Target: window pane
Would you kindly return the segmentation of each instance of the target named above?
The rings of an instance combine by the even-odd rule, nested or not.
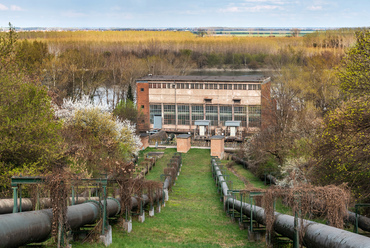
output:
[[[162,111],[161,105],[150,105],[150,123],[153,124],[154,124],[154,115],[160,115],[161,117]]]
[[[249,113],[249,127],[260,127],[261,125],[261,106],[259,105],[254,105],[256,106],[250,105],[248,109]]]
[[[241,126],[246,127],[247,127],[247,106],[235,106],[234,109],[234,120],[237,121],[241,121]]]
[[[232,106],[220,106],[220,124],[224,126],[225,125],[225,121],[231,121],[232,119]]]
[[[217,106],[208,105],[207,107],[206,105],[206,120],[210,120],[211,121],[211,125],[214,126],[218,126],[218,110]]]
[[[192,125],[194,125],[196,120],[204,120],[203,106],[201,105],[193,105],[192,108]]]
[[[170,124],[174,125],[176,124],[175,105],[164,105],[164,124]]]
[[[178,107],[178,125],[189,125],[190,123],[190,117],[189,106],[187,105],[180,105],[176,106]]]

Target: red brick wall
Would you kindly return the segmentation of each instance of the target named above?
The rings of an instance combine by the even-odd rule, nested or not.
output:
[[[271,98],[271,81],[267,83],[261,85],[261,98],[262,96],[261,103],[261,131],[269,126],[269,120],[271,115],[271,111],[273,107],[273,104]]]
[[[190,137],[188,138],[177,138],[177,152],[183,153],[187,153],[191,147],[191,139]]]
[[[223,159],[224,155],[224,140],[223,138],[221,139],[211,139],[211,156],[216,156],[220,158],[221,159]]]
[[[144,131],[149,130],[150,123],[149,116],[149,84],[147,83],[137,83],[136,85],[137,99],[137,106],[139,111],[142,111],[144,118],[138,120],[138,124],[137,127],[138,131]]]

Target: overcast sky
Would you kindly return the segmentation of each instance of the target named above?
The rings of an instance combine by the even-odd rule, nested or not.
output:
[[[213,27],[217,26],[226,27],[370,27],[370,0],[105,0],[0,0],[0,27],[6,27],[10,21],[15,27],[108,27],[137,28],[141,27],[148,28],[173,27]]]

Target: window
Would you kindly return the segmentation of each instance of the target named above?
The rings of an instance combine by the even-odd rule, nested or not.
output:
[[[177,109],[178,118],[177,116],[178,121],[178,125],[189,125],[190,123],[190,117],[189,106],[187,105],[179,105],[177,106],[178,110]]]
[[[153,84],[151,83],[149,83],[149,88],[153,88]]]
[[[209,84],[205,84],[204,87],[204,89],[209,89]]]
[[[165,83],[163,83],[162,86],[162,88],[167,88],[167,84]]]
[[[220,124],[224,126],[225,125],[225,121],[231,121],[232,119],[232,106],[220,106]]]
[[[242,87],[243,85],[243,90],[247,90],[247,84],[243,84]]]
[[[171,84],[169,83],[167,83],[167,88],[170,89],[171,88]]]
[[[248,113],[249,127],[260,127],[261,125],[261,106],[259,105],[252,105],[248,107]]]
[[[239,99],[233,99],[234,104],[240,104],[241,102],[241,100]]]
[[[190,84],[191,89],[195,89],[195,84],[191,83],[193,84]]]
[[[144,109],[144,105],[141,105],[141,109]]]
[[[199,89],[203,89],[203,84],[199,84]]]
[[[153,124],[154,124],[154,115],[160,115],[161,117],[162,113],[162,106],[160,105],[150,105],[150,123]]]
[[[237,121],[241,121],[241,126],[246,127],[247,127],[247,106],[234,106],[234,120]]]
[[[203,105],[193,105],[192,108],[192,125],[194,125],[196,120],[204,120],[204,110]]]
[[[204,99],[205,103],[211,103],[212,101],[212,99]]]
[[[238,86],[238,90],[242,90],[243,89],[243,85],[241,84],[236,85]]]
[[[234,84],[234,88],[232,89],[237,90],[238,88],[238,84]]]
[[[211,125],[214,126],[218,126],[218,107],[216,106],[211,105],[207,105],[206,108],[206,120],[210,120],[211,121]]]
[[[228,84],[227,87],[228,90],[232,90],[233,85],[232,84]]]
[[[164,124],[170,124],[175,125],[176,124],[176,120],[175,105],[164,105],[164,111],[163,109],[164,115]]]
[[[144,92],[144,88],[141,88],[140,91],[143,92]]]
[[[261,85],[259,84],[249,84],[248,86],[248,90],[261,90]]]

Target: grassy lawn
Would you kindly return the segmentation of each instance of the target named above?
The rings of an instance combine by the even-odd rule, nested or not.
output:
[[[254,243],[247,240],[247,230],[240,230],[237,224],[231,222],[223,210],[223,203],[220,202],[220,197],[217,193],[217,189],[211,175],[210,160],[210,150],[192,149],[187,154],[183,154],[183,166],[179,177],[170,195],[170,199],[166,204],[161,213],[156,213],[154,217],[150,217],[146,216],[146,221],[142,224],[133,219],[133,231],[129,234],[125,234],[119,225],[114,226],[113,230],[113,244],[109,247],[265,247],[265,243]],[[159,160],[154,168],[147,176],[148,179],[158,179],[163,170],[175,150],[176,149],[166,149],[164,157]],[[86,244],[74,243],[72,247],[104,247],[99,244]],[[149,151],[155,151],[153,148]]]

